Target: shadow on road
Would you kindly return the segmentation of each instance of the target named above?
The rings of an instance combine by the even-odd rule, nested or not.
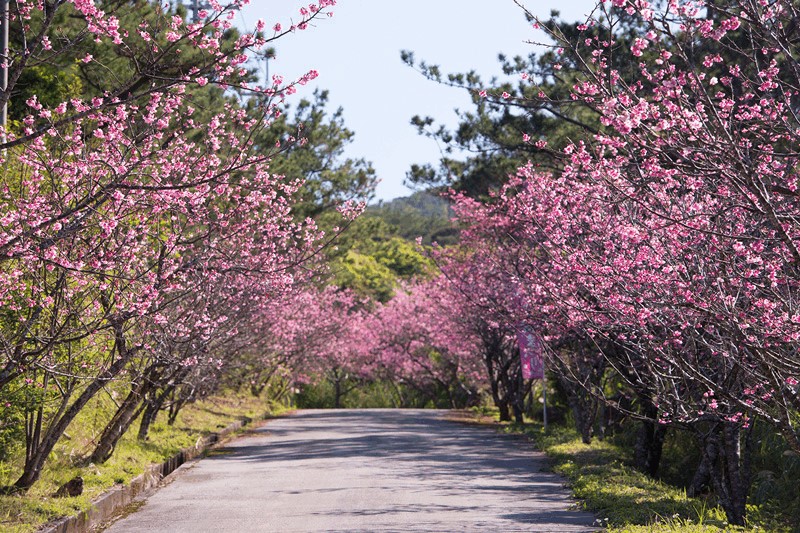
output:
[[[425,477],[425,491],[433,489],[441,496],[455,496],[463,494],[465,488],[477,494],[499,494],[503,498],[536,500],[543,511],[514,512],[512,508],[502,515],[504,519],[527,524],[568,524],[587,526],[593,521],[586,513],[570,509],[553,510],[553,506],[566,501],[562,478],[548,471],[546,460],[540,455],[534,454],[528,441],[517,436],[499,434],[491,428],[467,426],[444,421],[442,412],[414,410],[386,410],[352,411],[333,410],[329,411],[301,411],[294,415],[295,423],[290,425],[268,424],[256,431],[252,438],[259,443],[250,444],[251,439],[243,439],[207,460],[223,462],[232,461],[256,464],[283,464],[289,471],[305,461],[364,459],[381,459],[391,484],[369,487],[377,491],[409,490],[403,484],[397,485],[395,479]],[[398,505],[373,509],[355,509],[347,514],[367,516],[402,513],[467,512],[479,513],[484,509],[481,500],[469,505],[448,506],[431,503],[424,506]],[[312,488],[294,491],[294,494],[320,495],[353,490],[350,486],[335,488]]]
[[[548,471],[545,459],[523,438],[498,434],[490,428],[469,426],[443,420],[446,412],[426,410],[332,410],[328,411],[302,411],[270,422],[187,468],[173,482],[150,498],[142,510],[111,526],[108,533],[206,533],[250,531],[266,532],[425,531],[592,532],[594,517],[573,508],[560,478]]]

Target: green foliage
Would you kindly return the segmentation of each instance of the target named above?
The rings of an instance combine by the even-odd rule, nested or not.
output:
[[[373,381],[363,386],[353,390],[346,399],[345,405],[348,407],[359,408],[386,408],[401,407],[402,405],[397,393],[397,386],[387,381]]]
[[[30,388],[15,381],[8,386],[0,388],[0,462],[7,461],[10,457],[19,452],[25,441],[25,432],[24,427],[26,410],[31,401],[29,392]],[[1,477],[4,472],[0,472]]]
[[[384,240],[380,239],[368,239],[352,242],[351,249],[333,263],[334,275],[334,283],[338,286],[351,289],[361,295],[380,302],[385,302],[391,299],[400,281],[427,276],[433,272],[434,267],[430,259],[421,254],[412,243],[398,237],[389,237]]]
[[[790,450],[784,438],[776,433],[767,425],[756,422],[753,431],[754,450],[753,457],[753,482],[749,499],[752,509],[766,516],[786,516],[795,531],[800,531],[800,491],[797,484],[800,479],[800,455]]]
[[[343,379],[340,385],[342,389],[348,391],[340,399],[340,408],[357,408],[362,407],[377,408],[385,408],[396,407],[391,397],[373,383],[365,384],[359,384],[353,379]],[[300,392],[295,397],[295,403],[298,408],[305,409],[335,408],[335,390],[334,385],[329,379],[320,379],[301,388]]]
[[[381,302],[386,302],[393,296],[396,283],[396,278],[391,269],[380,263],[375,257],[352,250],[335,266],[334,283],[338,286],[351,289],[362,296],[366,296]]]
[[[449,401],[445,393],[440,398],[432,399],[426,395],[402,383],[394,383],[388,380],[374,380],[367,383],[362,383],[348,392],[341,400],[341,407],[346,408],[449,408]],[[333,408],[335,403],[335,393],[334,388],[330,381],[320,380],[319,382],[305,386],[296,397],[296,404],[298,408]]]
[[[333,283],[338,286],[352,289],[363,296],[382,302],[388,301],[402,281],[432,276],[436,269],[434,263],[411,241],[421,236],[423,243],[430,244],[433,240],[443,244],[450,244],[456,241],[456,231],[450,220],[450,207],[445,200],[427,193],[416,193],[412,196],[368,207],[365,213],[351,224],[337,241],[337,247],[328,252],[333,272]]]
[[[42,10],[33,9],[31,21],[26,21],[24,32],[20,24],[16,3],[11,2],[10,49],[17,51],[27,49],[27,36],[43,31],[53,45],[52,51],[42,58],[26,63],[16,83],[12,83],[9,104],[9,116],[12,126],[31,112],[25,101],[34,95],[47,107],[75,98],[101,97],[140,100],[148,99],[155,87],[167,80],[179,78],[196,66],[201,73],[213,74],[211,63],[201,50],[181,42],[171,43],[162,35],[153,38],[148,42],[137,32],[144,21],[152,28],[163,28],[167,18],[176,13],[185,17],[186,9],[179,5],[175,9],[151,0],[136,0],[123,2],[118,0],[97,0],[98,8],[118,18],[121,31],[126,36],[124,45],[115,44],[108,39],[94,40],[86,29],[86,21],[69,2],[59,2],[52,24],[44,31]],[[204,87],[189,85],[187,89],[196,110],[195,118],[198,123],[219,110],[221,99],[233,99],[234,89],[229,89],[226,97],[224,91],[212,83]],[[221,34],[221,49],[223,53],[231,52],[240,34],[234,27]],[[240,79],[250,81],[255,79],[252,71],[244,71]],[[153,46],[153,39],[158,43],[157,51]],[[83,61],[90,55],[92,61]],[[10,72],[13,78],[15,65]]]
[[[570,98],[580,68],[588,68],[551,48],[524,57],[499,55],[501,76],[484,79],[475,71],[445,74],[441,67],[416,60],[412,52],[402,51],[401,59],[431,81],[467,91],[472,99],[472,107],[466,110],[456,110],[460,122],[454,130],[436,124],[434,118],[415,116],[411,121],[421,135],[434,139],[444,148],[438,168],[431,165],[412,165],[406,179],[417,187],[444,188],[451,187],[472,197],[487,200],[490,192],[497,190],[518,167],[530,161],[543,168],[559,168],[562,164],[562,149],[567,143],[594,133],[601,129],[599,114],[581,102]],[[579,22],[562,22],[554,10],[549,21],[543,21],[548,30],[572,43],[581,43],[599,29],[578,30]],[[636,19],[619,9],[613,9],[624,21],[614,29],[621,46],[626,47],[646,31],[636,25]],[[615,56],[611,62],[627,79],[640,77],[635,64],[624,63]],[[536,145],[539,140],[546,141],[547,145]],[[527,142],[523,137],[524,133],[531,137]]]
[[[382,219],[365,213],[353,221],[339,237],[336,242],[336,246],[327,251],[329,259],[334,260],[343,258],[350,250],[357,249],[357,250],[366,249],[371,250],[376,244],[386,240],[395,235],[395,229]]]
[[[378,244],[375,249],[374,256],[378,263],[387,267],[395,274],[401,278],[407,279],[426,276],[430,274],[433,268],[431,261],[420,253],[415,245],[401,238],[393,237],[388,240]]]
[[[14,92],[9,100],[8,115],[10,120],[20,120],[30,113],[30,108],[26,105],[26,101],[35,95],[40,103],[49,108],[54,107],[60,103],[82,95],[84,86],[79,76],[78,67],[74,64],[62,67],[44,64],[30,67],[24,70],[14,87]]]
[[[790,451],[785,439],[767,425],[756,421],[753,430],[752,438],[754,447],[751,456],[753,481],[748,499],[751,504],[748,508],[748,517],[752,523],[764,526],[769,524],[770,518],[789,524],[794,531],[800,531],[800,493],[797,489],[797,481],[800,477],[800,456]],[[664,443],[663,454],[659,475],[662,481],[678,488],[689,488],[697,466],[701,459],[701,451],[696,437],[689,432],[676,430],[667,433]],[[628,424],[612,436],[614,444],[624,449],[632,449],[636,436],[636,429],[633,424]],[[785,526],[774,526],[780,528]]]
[[[307,385],[302,387],[299,392],[295,395],[294,401],[296,406],[301,409],[324,409],[333,408],[335,395],[334,389],[334,385],[327,380],[320,380],[316,383]],[[346,403],[346,396],[344,400]]]

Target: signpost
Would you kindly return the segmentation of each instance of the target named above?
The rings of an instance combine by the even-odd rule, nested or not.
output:
[[[211,9],[212,7],[210,3],[206,1],[196,0],[189,0],[191,5],[185,6],[189,9],[192,10],[193,14],[192,18],[192,22],[196,23],[200,21],[199,11],[205,9]],[[178,3],[186,5],[184,0],[178,0]]]
[[[7,139],[6,133],[7,121],[8,97],[7,93],[8,85],[8,73],[10,66],[10,59],[8,51],[9,45],[9,0],[0,0],[0,49],[2,52],[0,67],[0,89],[3,93],[3,104],[0,110],[0,144],[5,144]]]
[[[545,432],[547,428],[546,387],[544,368],[544,349],[541,339],[529,326],[520,326],[517,331],[517,338],[519,346],[520,359],[523,379],[542,379],[543,399],[543,420]]]

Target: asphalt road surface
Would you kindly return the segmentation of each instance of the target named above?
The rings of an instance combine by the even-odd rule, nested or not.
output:
[[[444,420],[447,411],[417,410],[314,410],[271,421],[251,435],[235,440],[209,457],[180,468],[173,481],[150,497],[140,510],[112,524],[107,533],[161,532],[180,533],[256,532],[427,531],[574,532],[595,531],[593,515],[575,510],[560,477],[546,471],[546,460],[522,438],[498,434],[490,428],[470,426]]]

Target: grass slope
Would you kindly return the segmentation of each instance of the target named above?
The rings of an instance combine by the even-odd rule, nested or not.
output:
[[[780,516],[765,512],[758,506],[748,506],[749,526],[743,529],[727,524],[724,511],[710,499],[689,498],[683,490],[663,482],[651,479],[633,468],[629,452],[607,440],[594,439],[590,445],[584,444],[574,429],[561,427],[551,428],[546,434],[539,423],[515,424],[500,424],[495,418],[477,413],[470,418],[472,422],[494,425],[504,432],[524,435],[531,439],[552,461],[552,470],[566,477],[575,497],[582,501],[583,508],[598,515],[598,526],[604,527],[610,533],[687,533],[762,532],[789,533],[791,529]]]
[[[38,483],[25,494],[0,495],[0,531],[7,533],[26,533],[35,531],[43,525],[58,518],[78,513],[88,508],[92,500],[116,484],[126,484],[153,464],[162,462],[184,448],[195,445],[198,439],[216,432],[243,417],[257,419],[268,413],[277,413],[281,408],[267,403],[264,399],[232,394],[207,399],[188,406],[179,414],[174,426],[167,426],[164,414],[151,428],[148,442],[138,442],[135,435],[138,425],[134,425],[119,443],[112,458],[103,465],[82,465],[82,457],[91,452],[94,440],[98,437],[110,415],[113,405],[108,398],[98,401],[70,426],[67,438],[62,439],[51,456]],[[52,498],[59,485],[79,474],[84,479],[84,493],[74,498]],[[0,486],[12,484],[19,472],[22,457],[14,461],[0,464]]]

